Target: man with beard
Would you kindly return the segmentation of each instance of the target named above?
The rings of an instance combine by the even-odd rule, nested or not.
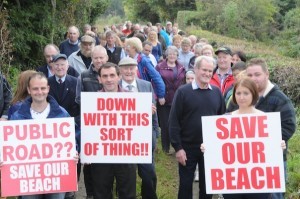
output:
[[[91,57],[91,53],[95,45],[95,40],[93,37],[86,35],[85,35],[81,38],[80,49],[80,50],[73,53],[69,56],[68,60],[70,65],[80,74],[84,71],[88,69],[91,64],[92,60]]]

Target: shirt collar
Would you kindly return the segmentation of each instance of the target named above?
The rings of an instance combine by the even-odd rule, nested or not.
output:
[[[264,97],[271,91],[274,86],[274,83],[273,85],[269,79],[265,90],[263,94],[263,98]]]
[[[64,77],[60,78],[56,76],[55,77],[56,81],[59,82],[58,80],[61,79],[63,84],[64,80],[65,82],[66,76],[66,74]]]
[[[130,84],[128,83],[123,80],[121,82],[122,86],[121,84],[122,88],[123,88],[127,90],[127,86]],[[137,89],[137,84],[135,80],[129,85],[135,86],[134,87],[134,89]]]
[[[231,67],[224,75],[231,75],[232,73]],[[219,73],[219,69],[216,70],[218,71],[216,71],[218,75],[222,75]]]
[[[55,74],[52,74],[51,70],[49,65],[47,65],[48,75],[48,77],[50,77],[54,75]]]
[[[197,81],[193,80],[192,85],[193,90],[198,90],[196,89],[205,90],[207,89],[212,90],[212,88],[210,84],[208,84],[208,88],[204,89],[200,88],[196,82]]]

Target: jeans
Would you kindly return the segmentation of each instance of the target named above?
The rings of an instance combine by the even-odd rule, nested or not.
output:
[[[49,194],[43,194],[31,195],[23,196],[20,198],[25,199],[64,199],[65,195],[65,193],[51,193]]]

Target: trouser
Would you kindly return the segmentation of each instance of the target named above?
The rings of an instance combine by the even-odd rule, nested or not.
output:
[[[138,173],[141,179],[142,179],[141,190],[142,199],[157,199],[156,191],[157,179],[157,178],[154,166],[153,164],[138,164]]]
[[[87,164],[83,166],[84,182],[87,196],[92,196],[93,194],[93,189],[92,178],[91,165],[89,164]]]
[[[269,193],[253,193],[249,194],[223,194],[224,199],[268,199],[270,195]]]
[[[112,195],[114,179],[116,178],[117,189],[118,193],[118,199],[136,199],[136,164],[91,164],[92,177],[93,191],[93,195],[94,199],[112,199],[113,193]]]
[[[42,194],[32,195],[22,196],[22,199],[64,199],[65,193],[52,193],[50,194]]]
[[[186,153],[187,158],[186,162],[186,166],[179,164],[179,186],[178,199],[192,199],[193,195],[193,186],[194,174],[196,167],[196,166],[198,162],[199,172],[199,199],[212,199],[212,195],[206,194],[205,174],[203,153],[201,153],[200,148],[201,147],[196,147],[194,148],[184,149]]]
[[[161,142],[163,151],[168,153],[170,149],[170,141],[168,125],[168,121],[171,108],[171,106],[167,105],[162,106],[158,104],[157,107],[157,112],[160,126],[161,130]]]

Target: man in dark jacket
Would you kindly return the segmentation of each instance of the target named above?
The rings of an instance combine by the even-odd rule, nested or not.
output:
[[[10,86],[7,81],[1,73],[0,74],[0,121],[7,120],[8,116],[8,111],[10,103],[12,99],[12,94]]]
[[[288,149],[288,141],[294,133],[296,129],[296,122],[295,109],[290,99],[275,85],[269,80],[269,73],[267,64],[264,59],[255,58],[250,60],[247,64],[246,72],[248,77],[250,77],[256,84],[258,88],[260,98],[257,104],[256,103],[256,108],[262,111],[267,112],[280,112],[281,120],[281,125],[282,139],[285,140]],[[271,198],[280,199],[284,199],[284,193],[273,193]],[[287,160],[286,156],[287,148],[284,151],[284,162],[285,172],[286,172]]]

